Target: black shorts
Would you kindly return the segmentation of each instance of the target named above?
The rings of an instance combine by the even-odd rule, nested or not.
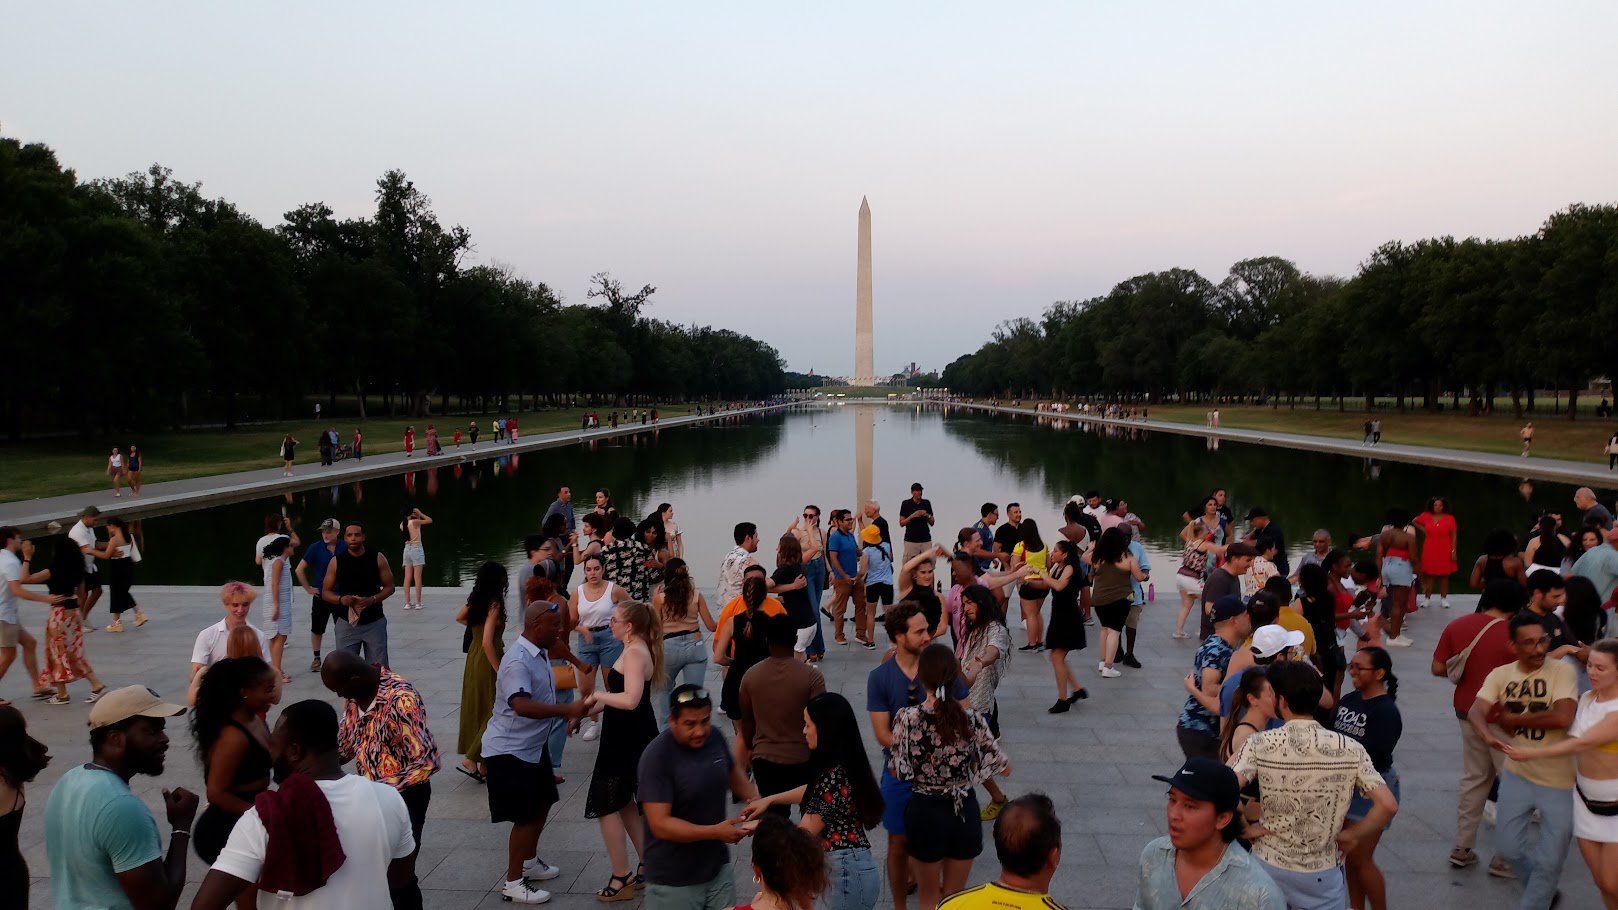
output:
[[[511,822],[517,824],[526,824],[535,821],[551,806],[560,800],[547,748],[538,763],[531,763],[511,755],[485,755],[486,785],[492,823]]]
[[[1018,595],[1020,600],[1029,602],[1042,601],[1047,598],[1048,591],[1047,589],[1024,584],[1019,586],[1018,591]]]
[[[972,860],[983,851],[983,828],[975,789],[961,799],[961,810],[956,812],[954,796],[942,796],[914,793],[905,808],[906,854],[920,862],[931,863],[947,859]]]
[[[84,584],[87,593],[101,590],[103,586],[99,571],[86,573],[84,577]]]
[[[893,585],[888,583],[878,583],[866,585],[866,604],[875,604],[890,605],[894,604],[895,593]]]
[[[1129,599],[1124,599],[1105,604],[1095,604],[1093,609],[1102,627],[1116,631],[1121,631],[1125,628],[1131,605]]]
[[[334,606],[327,603],[317,596],[312,599],[311,606],[311,633],[318,635],[323,635],[327,629],[328,623],[334,616]]]

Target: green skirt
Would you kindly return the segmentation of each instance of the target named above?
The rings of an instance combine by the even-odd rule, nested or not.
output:
[[[481,739],[494,707],[496,684],[496,671],[490,664],[480,643],[475,641],[466,656],[463,673],[463,682],[457,745],[457,751],[474,762],[481,761]],[[497,642],[497,653],[503,656],[504,649],[503,642]]]

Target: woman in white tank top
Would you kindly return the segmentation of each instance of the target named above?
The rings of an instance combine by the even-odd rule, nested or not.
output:
[[[579,687],[580,698],[588,698],[594,690],[599,667],[612,667],[622,652],[623,643],[612,636],[610,625],[615,605],[631,599],[626,590],[604,579],[604,562],[599,553],[590,553],[581,564],[586,581],[571,592],[569,604],[570,619],[577,634],[573,643],[573,652],[589,669],[580,674]],[[584,724],[583,737],[584,741],[594,741],[599,735],[599,721],[591,720]]]

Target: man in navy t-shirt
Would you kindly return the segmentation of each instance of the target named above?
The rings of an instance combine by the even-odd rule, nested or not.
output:
[[[892,723],[897,710],[924,703],[925,695],[918,677],[920,654],[932,641],[925,616],[917,603],[905,601],[887,611],[884,625],[895,646],[894,656],[870,671],[867,683],[867,706],[876,740],[884,748],[880,787],[885,803],[882,825],[888,833],[887,864],[895,909],[905,910],[909,878],[904,818],[911,794],[911,783],[897,779],[893,774],[889,752],[892,741]],[[969,703],[969,690],[957,674],[952,694],[958,701]]]
[[[310,631],[313,656],[310,672],[319,672],[321,663],[321,651],[323,636],[329,621],[334,614],[331,606],[323,601],[320,588],[326,576],[330,562],[343,547],[339,540],[342,525],[335,519],[329,518],[320,524],[321,539],[311,544],[294,570],[299,583],[312,598]]]

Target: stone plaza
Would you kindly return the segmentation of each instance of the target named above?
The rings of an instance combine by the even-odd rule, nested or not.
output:
[[[1169,638],[1177,602],[1171,595],[1146,606],[1138,655],[1145,667],[1109,681],[1094,673],[1097,637],[1092,629],[1090,649],[1069,657],[1091,695],[1064,716],[1045,713],[1055,694],[1047,655],[1018,652],[999,691],[1003,744],[1013,764],[1007,792],[1043,791],[1055,801],[1064,826],[1064,851],[1052,888],[1054,898],[1070,908],[1129,908],[1134,900],[1138,857],[1146,842],[1165,833],[1164,786],[1151,775],[1171,773],[1182,761],[1173,731],[1195,642]],[[1431,649],[1444,622],[1472,607],[1473,597],[1456,597],[1454,610],[1422,610],[1413,621],[1414,648],[1393,652],[1405,730],[1394,757],[1403,781],[1403,805],[1376,856],[1387,877],[1390,907],[1501,910],[1517,906],[1520,890],[1515,883],[1489,877],[1484,866],[1493,851],[1493,829],[1484,826],[1478,847],[1485,863],[1460,871],[1448,867],[1460,757],[1448,682],[1428,674]],[[390,645],[396,670],[415,684],[426,700],[444,763],[435,785],[418,868],[428,908],[498,908],[508,826],[489,824],[486,789],[454,770],[462,669],[461,628],[452,621],[464,592],[428,588],[425,611],[404,612],[397,596],[389,603]],[[87,636],[88,659],[110,687],[143,683],[174,699],[183,698],[193,637],[221,615],[213,589],[136,586],[136,595],[153,621],[119,635],[99,631]],[[610,875],[596,823],[584,818],[584,799],[597,745],[574,738],[565,749],[561,803],[552,810],[539,850],[563,875],[543,885],[554,893],[550,905],[579,910],[596,904],[594,893]],[[29,700],[19,661],[0,690],[26,713],[32,735],[50,745],[54,761],[29,790],[20,841],[34,878],[32,907],[52,906],[41,818],[50,787],[65,770],[88,759],[86,682],[71,685],[74,704],[57,708]],[[201,773],[184,717],[169,723],[172,742],[164,777],[134,779],[133,790],[160,815],[160,789],[181,786],[202,793]],[[862,712],[866,675],[879,654],[836,646],[820,666],[830,689],[842,692]],[[308,670],[307,611],[302,596],[285,664],[295,677],[282,702],[331,697]],[[1589,873],[1573,848],[1563,874],[1564,908],[1600,906]],[[745,903],[754,891],[746,840],[733,850],[738,903]],[[973,869],[973,883],[994,879],[998,868],[985,823],[985,851]],[[184,908],[207,870],[193,853]],[[24,621],[37,630],[44,623],[37,604],[24,603]],[[879,862],[886,843],[879,829],[870,833]],[[709,685],[718,690],[718,669],[710,666]],[[716,713],[717,726],[730,738],[729,725]],[[260,897],[260,907],[273,908],[274,900]],[[877,757],[866,727],[866,747]]]

